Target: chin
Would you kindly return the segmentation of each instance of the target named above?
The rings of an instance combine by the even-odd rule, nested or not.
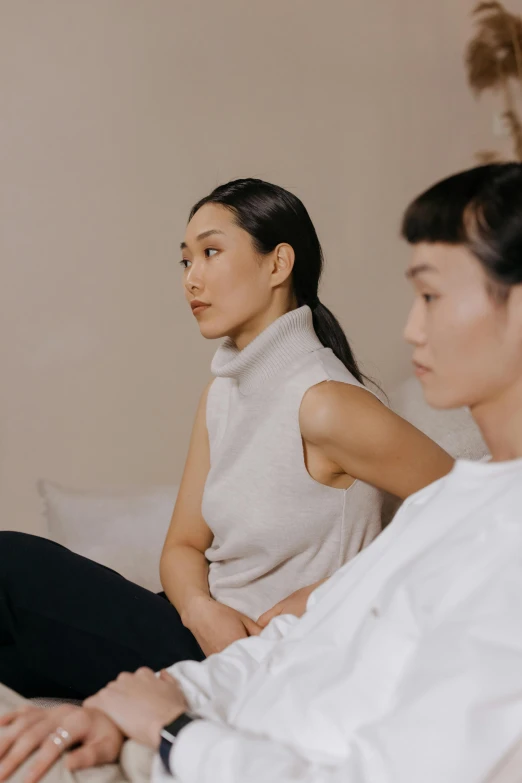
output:
[[[241,332],[241,327],[244,322],[236,318],[233,321],[229,316],[228,318],[224,315],[208,311],[197,319],[201,335],[206,339],[213,340],[229,337],[234,340],[237,334]]]
[[[421,382],[422,389],[425,401],[431,408],[442,410],[458,409],[469,405],[469,398],[464,394],[460,393],[448,383],[446,384],[440,383],[434,383],[433,377],[430,382]]]
[[[215,326],[209,325],[200,324],[199,326],[201,335],[206,339],[211,340],[219,339],[223,338],[227,336],[226,332],[224,332]]]
[[[199,329],[201,334],[204,338],[209,340],[220,339],[228,336],[230,332],[228,325],[219,322],[219,319],[208,319],[208,321],[203,317],[198,322]]]

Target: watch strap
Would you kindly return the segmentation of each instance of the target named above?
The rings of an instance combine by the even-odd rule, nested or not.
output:
[[[172,774],[169,763],[171,751],[178,733],[196,718],[184,712],[173,721],[164,727],[161,733],[161,738],[159,750],[159,754],[164,767],[167,772]]]

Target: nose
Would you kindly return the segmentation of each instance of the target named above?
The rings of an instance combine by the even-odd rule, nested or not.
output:
[[[426,341],[425,326],[425,316],[423,304],[421,299],[417,297],[412,306],[404,329],[403,336],[406,342],[415,347],[424,345]]]
[[[198,266],[194,263],[187,269],[184,280],[184,285],[186,289],[190,294],[194,295],[202,290],[203,286],[200,274],[198,270]]]
[[[196,282],[192,281],[186,283],[186,287],[189,292],[193,294],[197,293],[197,291],[201,289],[200,288]]]

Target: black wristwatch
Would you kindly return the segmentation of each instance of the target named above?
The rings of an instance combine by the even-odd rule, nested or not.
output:
[[[172,774],[169,764],[170,753],[175,741],[177,735],[184,727],[196,719],[185,712],[163,728],[161,732],[161,738],[159,750],[159,754],[165,769],[169,774]]]

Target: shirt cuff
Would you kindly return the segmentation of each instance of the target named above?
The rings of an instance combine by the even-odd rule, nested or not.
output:
[[[181,730],[177,736],[170,753],[169,760],[169,765],[172,775],[186,783],[196,783],[200,779],[199,774],[200,765],[206,757],[206,749],[220,740],[229,732],[228,728],[204,719],[197,719]]]

